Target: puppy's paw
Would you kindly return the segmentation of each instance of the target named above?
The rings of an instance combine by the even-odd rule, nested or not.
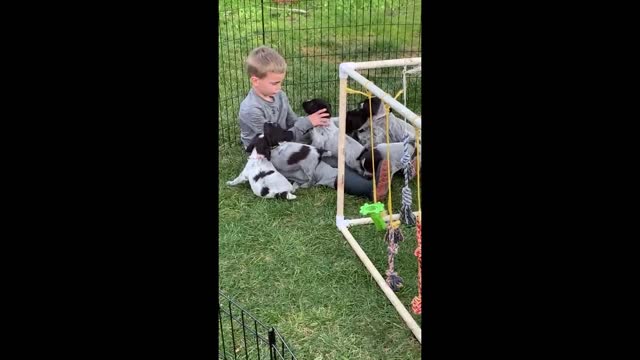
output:
[[[290,200],[296,199],[296,195],[293,195],[293,194],[289,192],[286,197],[289,201]]]

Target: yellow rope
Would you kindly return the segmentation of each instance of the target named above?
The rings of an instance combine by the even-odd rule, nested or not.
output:
[[[387,154],[386,158],[389,163],[390,161],[390,147],[389,124],[389,116],[390,110],[389,112],[390,107],[387,102],[384,104],[386,123],[386,130],[387,150]],[[393,214],[392,205],[391,176],[391,166],[389,165],[387,166],[388,180],[388,209],[390,216]],[[400,90],[396,95],[394,99],[397,99],[404,90]],[[373,145],[373,135],[371,141]],[[390,220],[391,223],[391,217]]]
[[[369,110],[370,114],[369,118],[370,128],[371,155],[372,165],[373,198],[373,203],[377,202],[377,191],[375,171],[374,152],[373,116],[372,115],[372,93],[368,91],[366,93],[346,87],[346,92],[349,94],[359,94],[367,97],[369,101]],[[384,106],[385,110],[386,122],[387,150],[387,155],[386,160],[390,159],[390,153],[389,122],[389,105],[385,102]],[[389,214],[393,214],[392,210],[391,181],[390,165],[387,167],[388,179],[388,186],[389,198],[388,200]],[[393,99],[397,99],[404,91],[400,90]]]
[[[346,90],[347,93],[354,94],[360,94],[364,96],[370,97],[370,94],[372,93],[366,93],[352,89],[347,87]]]
[[[374,147],[372,144],[371,149],[372,178],[373,186],[373,202],[376,203],[377,201],[377,191],[375,171],[374,151]],[[371,93],[367,91],[367,95],[369,99],[369,109],[370,115],[369,119],[370,127],[370,137],[371,141],[373,142],[373,128],[372,109],[372,105],[371,101],[372,101]]]
[[[375,171],[374,154],[374,148],[372,145],[371,149],[372,169],[373,196],[373,203],[377,202],[377,191]],[[370,120],[372,117],[372,106],[371,101],[372,97],[370,91],[366,93],[359,91],[346,87],[346,92],[353,94],[360,94],[367,97],[369,100],[369,104]],[[371,120],[370,125],[371,139],[373,139],[373,125]]]

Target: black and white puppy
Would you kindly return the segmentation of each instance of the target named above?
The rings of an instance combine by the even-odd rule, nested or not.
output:
[[[330,151],[334,154],[338,154],[338,149],[339,129],[333,121],[329,121],[329,126],[318,126],[313,128],[312,135],[312,146]],[[366,172],[363,163],[363,156],[366,156],[365,151],[365,147],[356,140],[349,136],[345,136],[345,164],[349,167],[357,172],[361,175],[366,176]],[[303,102],[303,108],[307,114],[312,114],[324,107],[331,116],[331,105],[322,99],[312,99]]]
[[[369,109],[369,98],[359,103],[358,110],[353,111],[351,117],[362,120],[364,117],[364,123],[356,130],[357,134],[355,137],[360,143],[366,147],[370,147],[371,143],[371,131],[369,119],[371,113],[373,117],[374,146],[387,142],[386,131],[386,119],[384,107],[381,100],[375,96],[371,100],[371,112]],[[409,133],[410,140],[415,141],[415,128],[409,123],[400,118],[396,117],[390,110],[389,117],[389,143],[402,142],[406,134]]]
[[[251,188],[255,195],[264,198],[285,198],[291,201],[297,197],[293,194],[298,186],[294,182],[293,186],[274,166],[270,161],[270,147],[263,134],[258,134],[252,141],[247,148],[247,152],[251,152],[246,165],[238,177],[231,181],[227,181],[227,185],[234,186],[244,182],[249,181]]]
[[[306,188],[314,184],[314,175],[317,166],[324,156],[332,156],[331,152],[324,149],[301,143],[291,142],[293,138],[292,132],[283,129],[272,123],[264,123],[264,129],[265,137],[267,140],[267,144],[271,147],[270,151],[272,164],[288,178],[299,184],[301,188]]]

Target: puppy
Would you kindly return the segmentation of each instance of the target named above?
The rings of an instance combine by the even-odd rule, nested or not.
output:
[[[306,188],[315,184],[316,178],[315,176],[316,168],[324,156],[331,156],[331,153],[322,149],[319,149],[313,146],[294,142],[283,142],[271,150],[271,162],[278,170],[288,178],[299,184],[301,188]]]
[[[247,148],[247,152],[251,152],[248,161],[240,175],[232,181],[228,181],[226,185],[234,186],[244,182],[249,181],[251,188],[255,195],[264,198],[285,198],[291,201],[297,197],[293,194],[297,187],[296,183],[292,185],[281,173],[279,173],[270,161],[270,148],[263,134],[258,134],[252,141]]]
[[[366,106],[361,103],[357,109],[347,111],[346,120],[346,134],[353,137],[357,134],[357,130],[369,119],[369,104],[367,100]],[[322,99],[317,98],[303,102],[303,108],[306,114],[312,114],[322,109],[327,109],[327,113],[331,116],[331,120],[336,124],[338,123],[338,117],[333,117],[331,105]],[[379,106],[381,100],[377,98],[372,98],[372,102],[375,107]]]
[[[272,123],[265,123],[263,127],[265,135],[266,142],[269,147],[270,159],[273,165],[286,177],[292,180],[302,188],[306,188],[314,184],[315,179],[314,175],[318,164],[324,157],[332,156],[331,152],[324,149],[304,144],[292,142],[293,138],[292,132],[283,129]]]
[[[374,139],[373,141],[374,147],[379,144],[387,142],[386,129],[386,119],[384,107],[381,100],[375,96],[372,100],[371,112],[373,116],[373,127]],[[364,146],[370,148],[371,144],[371,133],[369,117],[369,100],[367,99],[359,103],[359,110],[354,110],[352,116],[360,119],[364,118],[365,122],[357,129],[355,138]],[[389,116],[389,143],[402,142],[406,133],[410,135],[410,140],[415,141],[415,129],[410,123],[398,118],[390,111]]]
[[[329,126],[318,126],[313,128],[312,135],[312,141],[311,145],[317,148],[324,149],[334,154],[338,154],[338,147],[339,129],[333,121],[329,121]],[[357,172],[361,175],[366,176],[366,172],[362,161],[365,147],[356,140],[348,136],[345,139],[345,164],[349,167]],[[303,108],[307,114],[311,114],[321,109],[326,108],[328,113],[331,115],[331,106],[325,101],[321,99],[312,99],[303,102]]]
[[[374,96],[371,100],[371,112],[370,109],[369,100],[367,99],[359,103],[356,109],[354,109],[347,111],[347,130],[351,135],[354,139],[359,140],[359,129],[363,128],[363,125],[366,124],[370,116],[370,113],[377,114],[380,108],[381,100]]]
[[[263,132],[266,141],[269,147],[273,147],[277,146],[282,142],[289,142],[293,141],[294,137],[293,132],[280,128],[279,126],[273,123],[265,123],[263,126]]]

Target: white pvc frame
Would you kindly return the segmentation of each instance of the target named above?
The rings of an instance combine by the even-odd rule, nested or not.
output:
[[[347,98],[347,85],[349,76],[356,81],[409,121],[419,130],[421,129],[421,116],[417,115],[403,105],[356,71],[360,69],[367,69],[389,67],[400,67],[416,65],[421,65],[421,58],[412,58],[354,63],[353,62],[341,63],[339,67],[340,88],[339,93],[339,134],[338,157],[337,202],[336,224],[339,229],[379,286],[406,323],[416,338],[421,344],[421,329],[412,316],[391,289],[349,231],[349,226],[372,223],[371,218],[362,218],[349,220],[344,218],[344,189],[345,157]],[[399,219],[399,214],[394,214],[390,216],[394,220]],[[418,212],[413,212],[419,217],[422,215]],[[389,220],[389,216],[385,216],[384,220]]]

